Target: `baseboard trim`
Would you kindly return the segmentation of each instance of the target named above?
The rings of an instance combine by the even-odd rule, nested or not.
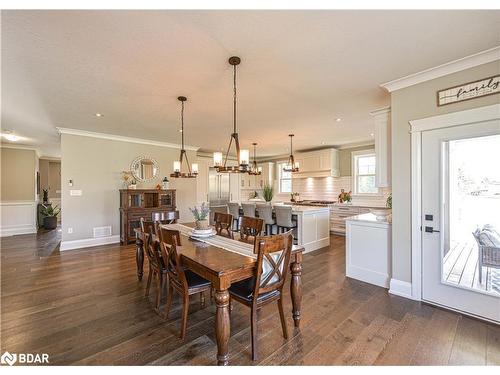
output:
[[[36,226],[28,224],[28,225],[11,226],[5,227],[1,227],[0,230],[0,237],[4,237],[17,235],[28,234],[33,234],[37,233],[37,229]]]
[[[61,251],[81,249],[81,248],[85,248],[98,246],[112,244],[120,242],[120,235],[113,235],[113,236],[98,238],[92,238],[76,240],[68,241],[62,241],[60,247]]]
[[[390,276],[386,274],[382,273],[356,266],[350,265],[346,273],[346,276],[365,282],[385,288],[389,288],[389,284]]]
[[[412,283],[403,281],[392,278],[390,281],[390,285],[389,292],[391,294],[410,299],[414,300],[418,300],[412,296]]]

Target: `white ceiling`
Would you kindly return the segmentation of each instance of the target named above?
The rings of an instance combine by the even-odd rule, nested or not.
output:
[[[337,146],[371,140],[372,124],[369,111],[388,105],[391,99],[379,84],[500,45],[500,11],[162,11],[2,11],[2,128],[25,138],[21,143],[38,147],[45,156],[59,156],[59,138],[55,126],[179,143],[179,94],[188,96],[185,118],[186,143],[210,150],[225,148],[232,128],[232,70],[226,61],[232,54],[242,57],[238,75],[238,126],[243,146],[250,148],[251,141],[259,142],[259,156],[287,153],[289,131],[296,134],[294,142],[297,149],[317,147],[324,143]],[[95,112],[103,113],[105,117],[94,117]]]

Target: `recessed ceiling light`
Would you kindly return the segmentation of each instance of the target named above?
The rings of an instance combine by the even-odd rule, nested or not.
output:
[[[374,137],[374,133],[370,133],[370,136],[373,137]]]
[[[324,141],[322,141],[321,144],[324,145],[327,143]]]
[[[181,133],[183,132],[182,129],[177,130]]]
[[[99,113],[95,113],[95,116],[98,117],[103,117],[103,114]]]
[[[9,133],[7,134],[3,134],[4,138],[10,141],[15,142],[19,140],[19,137],[13,134],[9,134]]]
[[[339,118],[336,118],[335,121],[337,122],[339,122],[343,119]]]

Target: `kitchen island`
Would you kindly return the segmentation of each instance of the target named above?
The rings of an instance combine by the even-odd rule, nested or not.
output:
[[[304,253],[316,250],[330,245],[330,211],[329,207],[321,206],[304,206],[292,205],[292,218],[297,221],[297,228],[294,235],[296,236],[298,245],[304,247]],[[277,203],[272,206],[283,205],[283,203]]]

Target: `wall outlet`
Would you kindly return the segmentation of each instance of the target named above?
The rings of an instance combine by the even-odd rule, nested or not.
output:
[[[73,229],[74,228],[70,227],[67,229],[68,233],[69,234],[73,233]]]

